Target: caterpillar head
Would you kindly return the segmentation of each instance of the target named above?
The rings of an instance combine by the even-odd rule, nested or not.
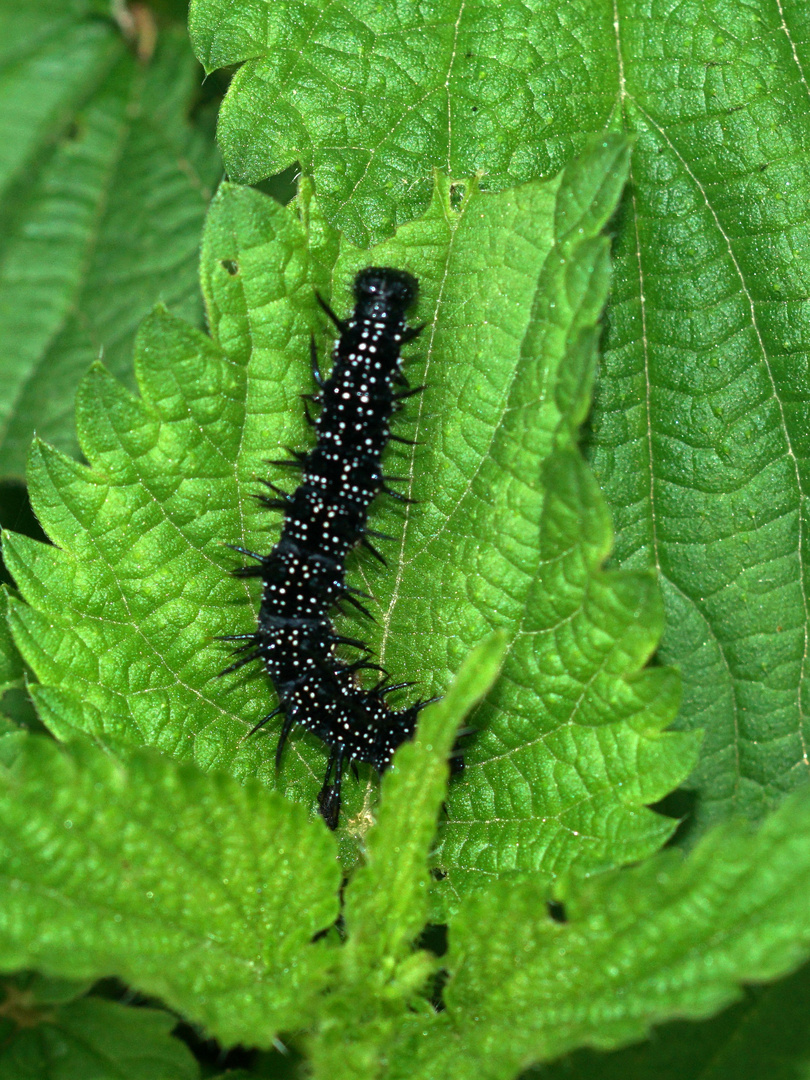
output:
[[[388,310],[394,309],[399,313],[403,313],[415,302],[418,292],[417,280],[407,272],[390,268],[370,267],[361,271],[355,279],[354,288],[355,299],[362,309],[369,310],[379,307]]]

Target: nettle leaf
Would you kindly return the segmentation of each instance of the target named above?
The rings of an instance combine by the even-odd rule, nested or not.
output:
[[[569,883],[560,895],[564,902],[564,922],[547,913],[544,893],[535,882],[495,882],[469,900],[450,924],[450,948],[444,960],[451,977],[445,992],[446,1010],[431,1024],[411,1025],[398,1045],[389,1047],[392,1077],[510,1078],[534,1061],[545,1061],[582,1044],[607,1049],[640,1038],[652,1024],[671,1017],[703,1018],[739,996],[739,982],[772,978],[793,968],[810,953],[810,844],[810,790],[804,788],[767,819],[755,835],[740,823],[720,826],[707,835],[686,860],[677,850],[657,855],[640,866]]]
[[[542,1066],[536,1075],[546,1080],[658,1080],[790,1080],[810,1074],[810,1037],[806,1022],[810,1001],[810,968],[806,965],[794,975],[769,986],[746,988],[744,999],[711,1020],[700,1024],[675,1022],[656,1030],[652,1038],[644,1043],[608,1054],[582,1050],[555,1064]]]
[[[75,1080],[80,1077],[91,1077],[95,1080],[182,1080],[197,1080],[200,1074],[199,1066],[187,1046],[171,1034],[178,1020],[167,1012],[143,1007],[133,1008],[96,997],[62,1001],[59,996],[48,992],[54,982],[35,975],[4,984],[5,997],[0,1007],[0,1031],[3,1037],[0,1052],[0,1079],[5,1080]]]
[[[662,619],[653,581],[647,574],[601,576],[597,566],[609,549],[609,527],[597,490],[570,446],[587,407],[598,320],[608,286],[607,240],[600,234],[620,195],[628,151],[621,139],[607,139],[558,179],[496,196],[438,186],[429,213],[370,254],[338,244],[307,198],[287,209],[252,191],[225,186],[213,205],[205,238],[202,275],[213,340],[158,310],[140,332],[135,363],[142,399],[132,398],[99,368],[85,381],[78,400],[78,432],[89,469],[38,443],[31,454],[31,502],[56,547],[7,533],[3,551],[27,604],[13,606],[12,623],[18,646],[42,685],[35,692],[42,717],[60,738],[82,730],[111,748],[145,744],[241,778],[255,776],[314,808],[325,765],[324,746],[301,730],[293,734],[277,774],[274,736],[245,737],[275,702],[264,675],[215,678],[228,659],[213,635],[249,631],[255,624],[257,589],[227,576],[235,561],[223,541],[266,552],[278,533],[251,495],[281,446],[308,445],[299,394],[309,387],[309,332],[323,327],[312,285],[313,279],[342,313],[356,269],[370,262],[409,267],[423,284],[419,315],[428,324],[407,370],[430,389],[403,414],[402,429],[423,445],[390,448],[385,469],[409,477],[418,508],[387,505],[374,510],[374,527],[398,537],[387,572],[358,557],[353,572],[376,598],[377,624],[345,625],[351,636],[364,635],[393,674],[419,680],[422,696],[445,691],[468,653],[494,629],[504,629],[511,643],[499,684],[471,721],[482,732],[468,752],[466,772],[450,790],[438,854],[448,895],[512,870],[551,877],[573,863],[600,867],[640,858],[659,847],[675,823],[644,808],[684,778],[694,760],[695,737],[660,734],[674,714],[678,691],[671,671],[640,671],[656,644]],[[344,858],[351,860],[370,823],[374,786],[365,770],[362,784],[345,784]],[[553,480],[555,495],[547,500],[542,471],[556,446]],[[269,474],[283,484],[288,476],[278,467]]]
[[[25,688],[27,678],[30,674],[13,639],[8,622],[8,610],[9,600],[14,594],[4,585],[0,585],[0,741],[4,742],[0,753],[0,760],[6,761],[7,755],[16,753],[15,747],[22,729],[29,727],[41,727]]]
[[[0,366],[0,456],[3,476],[22,477],[33,431],[69,452],[76,452],[72,404],[77,384],[91,362],[100,356],[119,377],[128,376],[135,329],[157,300],[165,300],[187,319],[201,321],[195,266],[204,211],[221,170],[212,138],[187,117],[200,74],[183,32],[167,28],[159,30],[156,53],[145,63],[138,60],[111,19],[99,17],[99,5],[79,0],[55,0],[29,5],[3,0],[0,4],[0,346],[5,361]]]
[[[641,858],[662,844],[673,823],[642,808],[676,785],[694,762],[695,743],[661,733],[677,706],[677,684],[671,671],[640,672],[661,633],[661,612],[653,580],[645,575],[601,576],[598,567],[610,548],[609,524],[598,490],[571,446],[587,409],[599,318],[608,285],[607,240],[600,234],[620,195],[628,153],[622,140],[608,140],[553,182],[481,199],[481,207],[493,208],[489,220],[467,204],[472,221],[454,234],[441,279],[443,309],[435,325],[425,380],[443,388],[453,407],[432,415],[429,395],[415,435],[442,452],[424,473],[415,459],[413,492],[429,506],[408,518],[406,528],[418,534],[412,555],[405,548],[406,570],[419,589],[406,608],[395,586],[382,650],[408,650],[395,670],[413,670],[428,657],[454,671],[459,643],[474,644],[490,625],[505,627],[512,638],[500,681],[471,723],[483,730],[467,752],[464,781],[451,787],[435,860],[446,874],[444,890],[455,893],[507,872],[555,874],[577,860],[590,865]],[[425,593],[423,582],[438,582],[438,603]]]
[[[241,63],[221,112],[219,137],[231,175],[254,181],[297,160],[313,175],[327,215],[359,243],[377,239],[420,212],[428,200],[432,166],[456,176],[479,171],[491,189],[554,173],[591,132],[617,128],[635,136],[634,164],[615,230],[615,271],[589,453],[615,522],[617,565],[655,570],[662,581],[667,629],[659,656],[680,668],[685,685],[679,726],[707,731],[701,763],[689,784],[696,798],[692,835],[736,812],[756,819],[808,778],[806,714],[808,633],[806,462],[810,453],[807,298],[810,278],[806,212],[810,191],[810,101],[805,70],[806,4],[724,0],[671,8],[635,1],[575,0],[560,7],[535,0],[488,3],[351,3],[194,0],[190,17],[195,48],[207,68]]]
[[[349,4],[307,0],[272,5],[252,0],[234,6],[219,0],[191,0],[190,29],[197,54],[207,70],[244,62],[235,76],[220,113],[219,139],[229,174],[244,182],[255,182],[297,161],[313,177],[327,217],[357,243],[373,242],[424,211],[431,197],[433,167],[455,176],[483,174],[494,191],[560,170],[575,149],[584,146],[583,133],[602,131],[615,106],[617,61],[612,6],[580,0],[567,4],[564,15],[540,0],[527,3],[467,4],[442,0],[427,6],[415,0],[386,4],[365,0]]]
[[[633,26],[641,7],[631,3],[621,39],[625,62],[624,123],[637,132],[629,198],[625,201],[617,235],[615,293],[609,314],[592,443],[593,464],[617,522],[617,559],[624,566],[656,566],[662,581],[668,628],[660,654],[663,661],[677,663],[685,679],[679,726],[707,730],[702,760],[689,785],[697,797],[695,833],[735,812],[757,819],[807,779],[808,525],[805,497],[809,449],[808,298],[810,263],[805,210],[810,193],[808,91],[800,57],[807,30],[805,5],[714,2],[704,8],[651,13],[642,43]]]
[[[0,698],[8,690],[14,688],[20,688],[24,685],[25,665],[11,635],[7,619],[9,599],[13,595],[6,586],[0,585]]]
[[[392,972],[378,969],[383,958],[396,960],[409,953],[411,944],[426,925],[428,910],[428,859],[434,836],[436,820],[446,793],[450,758],[460,722],[490,689],[498,676],[506,645],[506,635],[500,632],[471,653],[445,697],[420,719],[415,740],[398,749],[393,768],[383,779],[381,804],[378,820],[366,835],[366,860],[347,888],[343,916],[348,937],[347,964],[366,967],[368,974],[381,974],[385,982]]]
[[[429,903],[428,856],[449,774],[448,761],[460,720],[490,688],[498,673],[507,639],[499,633],[470,654],[445,698],[421,715],[415,739],[398,750],[391,770],[383,779],[379,819],[366,835],[366,861],[345,888],[344,925],[347,940],[339,955],[340,977],[325,1003],[316,1034],[309,1040],[308,1051],[315,1075],[342,1077],[371,1075],[384,1047],[396,1038],[397,1031],[412,1018],[415,1006],[423,1019],[432,1013],[421,995],[428,979],[436,974],[442,962],[431,952],[413,947],[427,923]],[[354,1030],[350,1051],[336,1031]]]
[[[30,735],[11,768],[0,770],[0,865],[5,897],[0,918],[0,964],[5,971],[29,967],[75,979],[115,975],[164,1001],[226,1042],[270,1045],[277,1030],[302,1025],[325,981],[330,963],[328,948],[311,942],[314,934],[332,923],[338,914],[339,867],[334,857],[335,843],[321,821],[307,821],[305,812],[256,782],[240,783],[222,774],[210,775],[147,751],[133,751],[124,766],[82,739],[67,752],[50,739]]]
[[[470,654],[443,700],[420,715],[415,739],[398,749],[392,767],[383,779],[378,820],[366,834],[365,861],[345,887],[343,917],[346,942],[335,958],[338,972],[306,1048],[314,1075],[341,1077],[377,1075],[380,1060],[400,1029],[417,1016],[425,1020],[434,1013],[422,995],[428,980],[436,975],[441,963],[430,950],[413,947],[425,928],[429,905],[428,856],[449,773],[448,761],[460,721],[489,689],[497,676],[506,643],[505,634],[495,634]],[[349,1041],[344,1032],[353,1031]]]

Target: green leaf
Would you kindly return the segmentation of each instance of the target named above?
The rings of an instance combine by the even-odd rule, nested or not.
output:
[[[536,1075],[546,1080],[652,1080],[803,1080],[810,1075],[810,1037],[806,1022],[810,999],[810,969],[806,966],[793,976],[769,986],[748,988],[742,1001],[702,1024],[673,1023],[656,1030],[650,1041],[607,1055],[583,1050],[556,1064],[544,1066]]]
[[[469,900],[450,926],[450,948],[445,962],[452,976],[445,992],[447,1010],[430,1025],[412,1025],[399,1047],[390,1047],[391,1077],[510,1078],[534,1061],[545,1061],[583,1044],[607,1049],[640,1038],[654,1024],[669,1018],[704,1018],[739,996],[740,982],[773,978],[795,967],[810,951],[810,789],[798,792],[753,835],[744,825],[730,824],[712,830],[686,860],[675,850],[654,857],[641,866],[570,883],[560,896],[565,902],[565,922],[556,921],[546,912],[544,891],[534,882],[496,882]]]
[[[351,636],[363,635],[394,674],[419,679],[423,696],[444,691],[469,651],[499,627],[512,639],[501,680],[471,722],[482,731],[469,750],[465,775],[451,786],[438,855],[448,896],[508,871],[555,875],[571,864],[615,865],[657,850],[675,823],[644,808],[682,780],[694,760],[695,738],[660,733],[673,716],[678,690],[671,671],[640,672],[660,634],[660,607],[650,575],[602,575],[597,569],[610,547],[609,529],[597,489],[570,447],[587,406],[599,317],[608,285],[607,240],[600,234],[619,197],[627,163],[627,145],[616,138],[603,140],[559,179],[496,196],[438,186],[429,213],[370,254],[338,244],[305,192],[298,207],[283,208],[252,191],[225,186],[214,202],[205,236],[202,275],[213,341],[159,310],[143,325],[135,357],[141,399],[132,398],[99,368],[82,384],[77,426],[89,469],[37,443],[30,466],[31,500],[55,547],[9,533],[3,551],[26,602],[11,612],[16,642],[42,685],[36,698],[51,729],[63,739],[82,730],[112,748],[147,744],[240,777],[255,776],[313,807],[325,768],[323,745],[301,730],[293,733],[277,773],[274,737],[244,738],[274,703],[265,678],[215,677],[228,660],[212,636],[249,631],[255,624],[257,589],[227,577],[234,561],[222,541],[267,552],[278,534],[251,496],[279,448],[307,440],[298,394],[308,388],[309,328],[321,325],[312,282],[343,312],[353,274],[368,262],[409,267],[421,277],[424,344],[407,368],[430,389],[402,418],[422,445],[387,452],[386,470],[411,477],[418,508],[374,506],[374,527],[401,538],[387,573],[358,558],[351,569],[376,599],[377,625],[343,623]],[[343,858],[352,861],[371,820],[370,770],[364,769],[360,785],[346,779]],[[543,468],[556,493],[547,499]]]
[[[556,874],[575,861],[595,865],[639,858],[660,846],[673,824],[641,807],[661,797],[687,773],[694,759],[695,743],[659,734],[676,712],[677,686],[671,672],[639,673],[661,633],[661,612],[653,580],[646,575],[588,580],[610,548],[609,529],[597,489],[584,475],[570,495],[582,522],[553,502],[552,538],[565,550],[576,542],[566,573],[554,580],[559,555],[540,534],[546,490],[542,471],[554,448],[567,446],[587,409],[598,321],[608,288],[607,242],[600,234],[620,195],[627,163],[627,145],[619,139],[603,140],[555,181],[496,196],[478,195],[473,186],[457,207],[446,183],[423,219],[400,229],[395,242],[350,257],[351,271],[367,261],[408,265],[419,271],[425,293],[419,315],[428,318],[427,363],[417,378],[430,384],[412,430],[426,449],[396,456],[397,474],[413,476],[411,491],[425,509],[380,515],[382,531],[403,536],[404,564],[393,581],[386,575],[366,581],[384,609],[379,654],[395,672],[434,672],[431,689],[442,690],[441,669],[456,670],[464,654],[496,626],[515,636],[497,687],[470,723],[483,730],[469,750],[463,782],[451,786],[436,858],[447,897],[509,871]],[[564,610],[558,612],[544,597],[546,587],[565,591]],[[559,540],[561,514],[567,535]]]
[[[429,951],[412,947],[428,921],[428,855],[449,773],[448,763],[459,722],[492,685],[498,673],[506,643],[505,635],[497,633],[470,654],[443,700],[421,714],[415,739],[397,750],[392,768],[383,781],[379,819],[366,835],[366,860],[345,888],[343,918],[347,940],[335,959],[340,965],[331,994],[325,1000],[318,1026],[307,1047],[314,1074],[338,1078],[377,1075],[380,1055],[415,1008],[424,1017],[433,1012],[420,995],[428,979],[436,973],[441,963]],[[350,1048],[338,1033],[354,1031]]]
[[[327,217],[354,242],[367,244],[392,233],[394,226],[421,214],[430,201],[434,167],[456,177],[480,174],[494,191],[557,172],[591,132],[602,132],[615,106],[617,63],[612,6],[579,0],[567,4],[564,19],[546,3],[459,4],[456,0],[439,0],[428,8],[414,0],[388,4],[359,0],[350,5],[307,0],[271,5],[255,0],[230,5],[220,0],[191,0],[190,29],[197,54],[208,71],[241,62],[220,113],[219,138],[229,175],[243,182],[256,182],[296,161],[313,178]]]
[[[93,981],[52,977],[29,971],[19,973],[3,981],[3,987],[6,998],[18,1003],[23,996],[31,1006],[49,1005],[64,1005],[83,997],[92,989]]]
[[[30,698],[25,689],[26,677],[30,675],[13,639],[8,622],[8,605],[13,593],[4,585],[0,585],[0,738],[4,743],[0,758],[5,761],[7,755],[15,753],[15,746],[22,729],[32,727],[42,729]]]
[[[0,586],[0,698],[8,690],[12,688],[20,688],[24,686],[25,665],[11,635],[7,621],[9,600],[12,594],[6,586]]]
[[[231,175],[253,180],[297,160],[314,175],[326,215],[359,243],[378,238],[421,212],[429,199],[431,167],[455,177],[477,172],[492,189],[552,173],[595,131],[620,128],[635,139],[634,165],[621,210],[614,222],[616,266],[590,444],[590,457],[617,527],[616,564],[655,571],[662,581],[667,627],[660,658],[679,667],[685,683],[679,726],[707,732],[700,766],[689,783],[696,800],[692,836],[736,811],[756,819],[807,779],[808,603],[806,464],[810,452],[807,303],[810,269],[805,210],[810,198],[806,4],[724,0],[660,9],[638,0],[573,0],[562,8],[538,0],[459,4],[438,0],[427,10],[415,1],[343,3],[194,0],[191,17],[194,46],[207,68],[241,63],[220,116],[220,140]]]
[[[148,744],[201,765],[276,782],[273,749],[267,740],[243,738],[272,700],[265,680],[220,682],[216,676],[227,663],[227,651],[212,638],[255,625],[256,596],[229,575],[236,561],[223,541],[269,546],[268,521],[250,496],[280,433],[281,442],[295,442],[303,425],[298,395],[307,376],[308,322],[299,309],[316,305],[307,277],[305,234],[296,215],[256,192],[225,190],[212,211],[209,238],[221,232],[232,245],[229,223],[234,204],[245,209],[241,219],[261,224],[252,269],[237,275],[237,287],[252,290],[249,316],[252,352],[230,342],[227,356],[209,339],[160,308],[145,322],[138,337],[134,367],[143,397],[136,400],[98,366],[83,383],[77,402],[78,435],[91,470],[38,443],[32,449],[30,475],[32,503],[56,546],[47,546],[7,532],[3,550],[17,580],[24,580],[29,607],[17,607],[16,636],[43,686],[37,693],[54,731],[63,738],[83,730],[111,747]],[[297,760],[301,771],[284,774],[313,798],[319,784],[311,766],[291,746],[286,761]],[[244,236],[240,258],[249,265],[251,238]],[[218,277],[230,284],[232,274],[217,260]],[[322,769],[322,754],[313,748],[312,759]],[[287,388],[278,376],[287,368]]]
[[[624,123],[637,132],[631,182],[617,234],[615,293],[609,316],[594,426],[593,463],[618,527],[616,557],[623,566],[653,566],[660,572],[668,625],[660,657],[679,666],[685,680],[680,727],[707,730],[702,760],[689,785],[697,798],[692,836],[734,812],[757,819],[808,778],[808,527],[806,499],[808,453],[807,285],[810,267],[804,209],[810,194],[806,65],[807,6],[715,1],[704,8],[655,13],[637,35],[639,4],[628,4],[620,28],[625,76]]]
[[[155,1009],[126,1007],[114,1002],[91,997],[62,1004],[44,1002],[36,987],[21,988],[13,983],[7,983],[5,1000],[0,1005],[0,1029],[3,1037],[0,1052],[0,1080],[170,1080],[197,1080],[200,1074],[198,1065],[187,1046],[170,1034],[178,1021],[173,1015]]]
[[[194,273],[200,232],[212,186],[219,174],[218,156],[209,136],[189,122],[187,113],[200,76],[184,34],[171,28],[161,30],[155,55],[146,66],[132,56],[116,25],[96,14],[97,7],[81,0],[56,0],[24,6],[3,0],[0,11],[0,197],[0,346],[5,359],[0,368],[0,454],[3,476],[22,476],[33,431],[69,452],[76,452],[72,404],[77,384],[91,362],[101,355],[118,376],[128,376],[134,329],[159,298],[193,321],[202,320]]]
[[[75,979],[116,975],[146,993],[158,996],[224,1041],[269,1045],[278,1029],[301,1025],[323,984],[329,964],[328,950],[310,941],[337,916],[340,875],[332,841],[321,821],[307,822],[304,812],[253,781],[243,785],[224,775],[208,775],[145,751],[132,753],[124,766],[85,742],[74,742],[69,754],[47,739],[31,736],[10,770],[0,770],[0,871],[5,897],[0,919],[0,966],[7,971],[30,967]]]
[[[552,876],[574,862],[592,866],[639,859],[661,845],[674,823],[643,808],[669,791],[691,768],[697,745],[660,732],[673,718],[678,701],[677,680],[669,670],[641,671],[657,642],[663,622],[654,581],[649,575],[602,575],[598,568],[610,549],[609,523],[598,490],[571,446],[588,407],[599,319],[608,288],[608,241],[601,235],[621,193],[629,150],[621,139],[606,139],[552,182],[461,204],[442,270],[441,299],[425,378],[444,393],[448,406],[440,417],[425,408],[416,433],[433,450],[425,468],[418,455],[406,471],[414,475],[413,493],[427,505],[425,512],[409,514],[405,529],[417,538],[389,602],[390,620],[380,652],[405,657],[394,670],[412,671],[427,663],[438,669],[461,643],[475,644],[491,626],[505,627],[513,638],[497,688],[471,722],[483,730],[468,752],[463,782],[452,786],[435,856],[448,895],[479,886],[493,875],[515,872]],[[419,233],[416,225],[402,227],[397,240]],[[413,598],[400,603],[409,580]],[[438,582],[435,598],[424,583]]]
[[[354,876],[346,893],[344,920],[349,941],[343,955],[347,967],[367,968],[366,975],[381,974],[384,981],[391,975],[379,963],[391,964],[409,952],[411,943],[425,926],[428,909],[428,858],[435,833],[436,819],[446,792],[450,757],[459,723],[490,689],[499,672],[506,646],[506,636],[500,632],[471,653],[443,700],[427,710],[419,719],[416,739],[398,749],[392,769],[383,779],[381,804],[377,822],[366,836],[366,862]]]

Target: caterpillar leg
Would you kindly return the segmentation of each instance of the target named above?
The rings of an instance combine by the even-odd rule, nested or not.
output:
[[[316,342],[313,334],[310,339],[310,350],[311,366],[313,378],[319,388],[323,388],[325,384],[325,380],[320,370],[319,365]]]
[[[343,769],[344,749],[341,745],[333,747],[323,786],[318,796],[318,801],[321,814],[329,828],[334,831],[337,827],[341,802],[341,785]],[[334,767],[334,783],[328,783]]]
[[[324,299],[320,295],[316,290],[315,294],[317,302],[334,324],[341,334],[345,333],[348,327],[348,323],[338,318],[332,309]]]

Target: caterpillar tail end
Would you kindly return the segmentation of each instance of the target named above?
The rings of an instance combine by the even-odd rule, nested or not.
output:
[[[338,825],[341,803],[340,786],[335,784],[325,783],[318,795],[318,803],[321,815],[330,830],[335,831]]]

